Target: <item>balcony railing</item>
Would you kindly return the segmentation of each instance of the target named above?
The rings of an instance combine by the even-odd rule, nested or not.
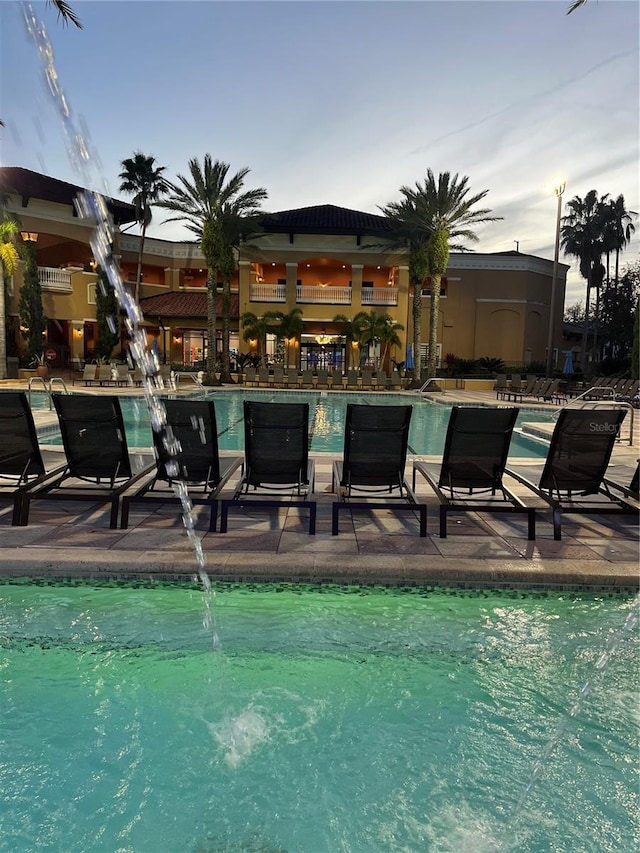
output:
[[[286,302],[286,285],[280,284],[252,283],[250,291],[250,300],[254,302]]]
[[[398,302],[398,288],[392,287],[373,288],[367,287],[362,287],[362,297],[361,301],[363,305],[397,306]]]
[[[38,273],[42,290],[48,291],[72,293],[71,278],[71,272],[65,269],[44,267],[38,266]]]
[[[298,285],[296,289],[296,301],[299,303],[347,305],[351,305],[351,287],[343,287],[329,286],[324,288],[319,286]]]

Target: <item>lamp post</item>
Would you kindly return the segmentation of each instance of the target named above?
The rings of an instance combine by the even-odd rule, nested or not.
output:
[[[566,181],[561,181],[554,186],[553,190],[557,198],[557,210],[554,258],[552,276],[547,347],[546,370],[546,376],[550,377],[552,371],[553,353],[554,325],[555,323],[555,310],[557,283],[557,279],[559,256],[560,234],[562,206],[562,197],[566,187]]]

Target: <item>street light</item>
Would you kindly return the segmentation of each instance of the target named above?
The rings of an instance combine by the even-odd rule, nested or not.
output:
[[[552,188],[557,198],[557,210],[556,229],[554,258],[552,275],[551,294],[547,348],[546,369],[546,376],[550,377],[552,369],[555,314],[555,309],[557,282],[557,277],[559,257],[560,234],[562,205],[562,197],[566,187],[566,181],[562,180]]]

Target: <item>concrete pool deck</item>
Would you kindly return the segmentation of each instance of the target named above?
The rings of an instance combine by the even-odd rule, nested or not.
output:
[[[418,520],[412,515],[397,516],[387,512],[341,514],[340,535],[331,536],[331,456],[316,455],[317,535],[308,536],[306,513],[294,509],[231,513],[227,534],[207,532],[207,509],[195,509],[209,576],[214,580],[322,582],[407,585],[447,585],[549,589],[586,589],[606,592],[638,590],[639,586],[637,515],[565,515],[562,541],[554,542],[549,511],[538,513],[536,542],[526,540],[526,519],[519,515],[490,516],[467,513],[450,516],[448,538],[438,538],[437,500],[422,478],[418,479],[417,494],[428,506],[428,538],[418,537]],[[12,527],[10,506],[0,504],[0,577],[66,578],[186,581],[197,573],[196,561],[176,507],[133,506],[128,530],[110,530],[107,508],[83,503],[41,501],[33,503],[28,527]],[[609,475],[619,481],[628,484],[640,454],[640,442],[636,436],[632,446],[620,442],[614,450]],[[495,393],[457,390],[436,395],[439,403],[496,404]],[[34,412],[39,427],[56,417],[46,409]],[[536,424],[535,412],[558,408],[533,404],[520,407],[531,411],[531,424]],[[45,453],[48,466],[61,456],[61,450],[48,448]],[[24,383],[3,382],[0,388],[25,387]],[[87,389],[87,393],[114,393],[114,389]],[[123,395],[141,394],[139,389],[124,389]],[[550,426],[542,424],[532,431],[545,433]],[[406,398],[415,398],[417,392],[405,392]]]

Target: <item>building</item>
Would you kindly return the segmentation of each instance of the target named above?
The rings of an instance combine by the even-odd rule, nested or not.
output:
[[[382,216],[323,204],[264,216],[263,233],[239,246],[236,274],[232,283],[231,346],[241,352],[259,352],[257,340],[244,340],[242,318],[246,311],[260,317],[269,312],[300,310],[304,332],[286,345],[286,358],[291,366],[305,367],[322,365],[346,367],[357,359],[378,363],[382,355],[378,345],[359,352],[345,337],[345,325],[334,320],[338,314],[351,319],[360,312],[387,314],[404,328],[399,333],[401,343],[389,355],[397,362],[404,362],[413,335],[407,252],[389,249],[389,222]],[[545,361],[549,327],[553,261],[512,251],[501,253],[452,253],[442,289],[438,322],[438,337],[441,359],[448,353],[464,359],[499,357],[509,366]],[[21,168],[4,167],[0,173],[8,210],[19,217],[23,230],[37,234],[37,254],[48,326],[46,344],[61,364],[91,360],[95,344],[95,266],[90,247],[91,223],[78,218],[73,201],[80,188]],[[144,249],[140,301],[150,346],[157,346],[162,361],[183,365],[195,365],[204,358],[208,344],[206,334],[206,265],[198,243],[147,238]],[[134,206],[109,198],[108,205],[118,230],[115,252],[119,259],[123,280],[134,287],[140,238],[126,232],[135,220]],[[567,265],[559,264],[553,337],[557,352],[562,344],[562,321]],[[14,335],[19,331],[18,303],[21,275],[19,270],[9,288],[8,313]],[[428,280],[423,289],[423,342],[428,340],[430,290]],[[275,357],[275,338],[267,335],[267,353]],[[221,334],[221,300],[218,294],[218,339]]]

